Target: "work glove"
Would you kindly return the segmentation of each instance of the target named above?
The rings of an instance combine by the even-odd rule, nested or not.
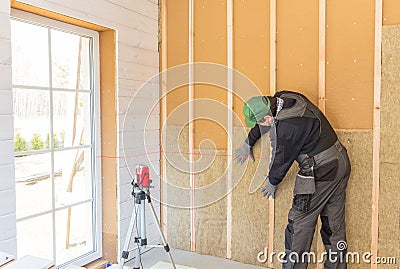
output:
[[[234,150],[234,156],[233,158],[235,162],[242,165],[248,157],[253,162],[255,161],[254,158],[252,147],[253,146],[248,145],[246,141],[245,141],[242,146],[238,149]]]
[[[262,193],[264,197],[269,198],[269,196],[272,196],[273,200],[275,197],[275,192],[277,188],[277,185],[272,185],[274,184],[270,183],[269,178],[267,176],[263,176],[264,180],[268,181],[267,182],[267,183],[261,190]]]

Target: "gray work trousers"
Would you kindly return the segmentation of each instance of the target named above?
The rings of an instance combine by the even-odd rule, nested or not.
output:
[[[308,256],[304,254],[309,253],[318,217],[320,215],[322,226],[320,231],[325,248],[328,254],[323,268],[346,269],[347,265],[345,258],[346,251],[342,245],[338,246],[339,242],[346,242],[345,213],[346,188],[350,174],[351,168],[346,149],[337,141],[333,146],[311,158],[313,164],[311,169],[312,175],[301,176],[301,170],[297,177],[294,191],[294,195],[292,207],[289,212],[288,223],[285,233],[285,243],[286,253],[285,260],[282,265],[282,269],[303,269],[307,268],[308,262]],[[304,179],[312,179],[304,184]],[[321,259],[317,255],[316,260]]]

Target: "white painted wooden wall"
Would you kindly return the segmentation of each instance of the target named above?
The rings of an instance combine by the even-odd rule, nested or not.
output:
[[[0,1],[0,251],[16,255],[16,232],[15,211],[16,209],[15,194],[14,160],[13,155],[14,150],[13,145],[13,100],[11,86],[11,68],[10,13],[10,6],[8,1]]]
[[[120,155],[122,151],[121,139],[122,131],[122,121],[131,98],[140,86],[152,76],[157,74],[159,69],[158,38],[158,0],[71,0],[66,1],[52,0],[19,0],[25,3],[117,30],[117,72],[118,79],[117,100],[118,142]],[[16,255],[15,194],[13,148],[13,131],[11,77],[11,65],[9,1],[1,0],[0,5],[0,163],[0,251],[10,252]],[[125,135],[129,136],[131,143],[125,143],[125,150],[134,154],[145,153],[145,149],[136,141],[143,141],[145,134],[147,147],[151,151],[159,150],[159,107],[150,115],[146,134],[137,124],[129,125],[125,130]],[[133,211],[131,196],[131,180],[124,161],[117,159],[119,168],[118,179],[118,202],[117,206],[119,214],[119,240],[123,245],[130,216]],[[159,154],[151,154],[150,161],[144,156],[132,160],[131,167],[139,163],[145,163],[152,166],[151,176],[156,187],[151,191],[154,196],[159,197]],[[154,104],[159,100],[159,92],[158,85],[154,85],[149,91],[141,94],[140,101],[141,105]],[[129,117],[133,117],[138,122],[144,121],[147,116],[138,109],[131,111]],[[149,221],[149,241],[158,239],[154,225]],[[159,213],[159,204],[156,209]]]

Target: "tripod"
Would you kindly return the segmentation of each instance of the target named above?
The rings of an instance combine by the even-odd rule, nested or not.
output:
[[[135,210],[134,214],[132,214],[128,230],[127,237],[126,237],[121,258],[119,265],[119,269],[122,269],[126,259],[128,259],[130,250],[128,250],[134,228],[136,225],[137,231],[137,235],[134,239],[137,247],[132,250],[136,250],[135,265],[132,269],[140,269],[141,265],[141,248],[151,247],[163,247],[168,254],[172,264],[173,268],[176,269],[174,261],[171,254],[169,246],[161,229],[159,223],[155,210],[151,201],[149,187],[142,187],[134,183],[134,186],[132,194],[135,200]],[[147,245],[146,229],[145,212],[145,208],[146,198],[149,205],[158,231],[160,235],[162,241],[162,245]]]

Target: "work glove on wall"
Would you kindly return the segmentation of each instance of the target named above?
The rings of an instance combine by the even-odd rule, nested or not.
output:
[[[269,198],[269,196],[272,196],[273,200],[275,197],[275,192],[277,188],[277,186],[270,183],[269,178],[267,176],[263,176],[264,180],[266,180],[266,184],[261,190],[262,193],[264,197]]]
[[[245,141],[242,146],[238,149],[234,150],[234,154],[233,152],[234,157],[233,158],[235,162],[242,165],[248,157],[253,163],[255,161],[254,158],[252,147],[253,146],[248,145],[246,141]]]

